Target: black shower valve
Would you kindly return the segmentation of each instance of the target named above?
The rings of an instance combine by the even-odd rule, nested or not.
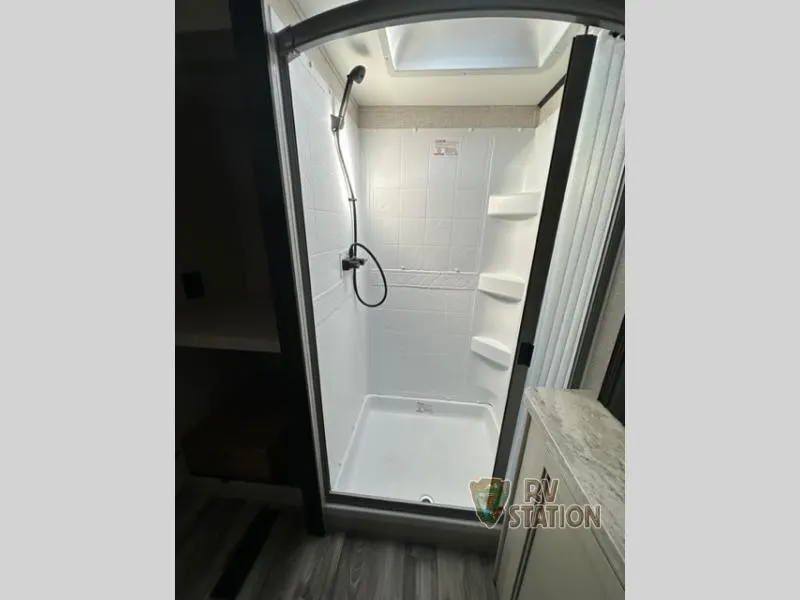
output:
[[[362,266],[366,263],[366,259],[361,257],[353,256],[348,256],[342,260],[342,270],[347,271],[353,269],[357,269]]]

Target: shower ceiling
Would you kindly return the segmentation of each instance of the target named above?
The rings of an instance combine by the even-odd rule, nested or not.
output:
[[[552,21],[502,18],[493,19],[481,18],[419,23],[380,29],[330,42],[323,47],[342,81],[353,66],[361,63],[367,67],[367,79],[353,91],[353,97],[359,105],[527,105],[538,103],[566,72],[570,39],[583,29],[579,26]],[[309,17],[346,3],[339,0],[292,0],[300,15]]]

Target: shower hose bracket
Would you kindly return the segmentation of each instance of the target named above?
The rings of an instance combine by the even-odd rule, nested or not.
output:
[[[348,256],[342,260],[342,270],[347,271],[353,269],[357,269],[362,266],[366,263],[366,259],[361,257],[353,256]]]

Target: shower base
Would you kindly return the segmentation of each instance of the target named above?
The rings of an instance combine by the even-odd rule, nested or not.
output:
[[[486,405],[453,401],[374,395],[368,395],[365,399],[337,481],[333,487],[336,492],[413,502],[419,502],[463,508],[473,508],[469,481],[491,476],[498,440],[498,427],[490,407]]]

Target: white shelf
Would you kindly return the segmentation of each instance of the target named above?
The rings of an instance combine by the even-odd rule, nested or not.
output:
[[[496,273],[480,273],[477,289],[488,294],[510,300],[519,301],[523,299],[525,291],[525,281],[521,278],[515,275]]]
[[[540,209],[543,195],[541,191],[540,192],[526,193],[502,195],[493,195],[489,197],[488,212],[488,216],[500,217],[529,218],[537,215]]]
[[[175,346],[202,348],[279,353],[280,349],[272,302],[267,298],[228,302],[210,301],[203,299],[187,301],[176,306],[175,323]]]
[[[503,367],[508,368],[511,364],[513,357],[510,349],[499,341],[486,337],[476,336],[471,338],[471,351],[488,360]]]

